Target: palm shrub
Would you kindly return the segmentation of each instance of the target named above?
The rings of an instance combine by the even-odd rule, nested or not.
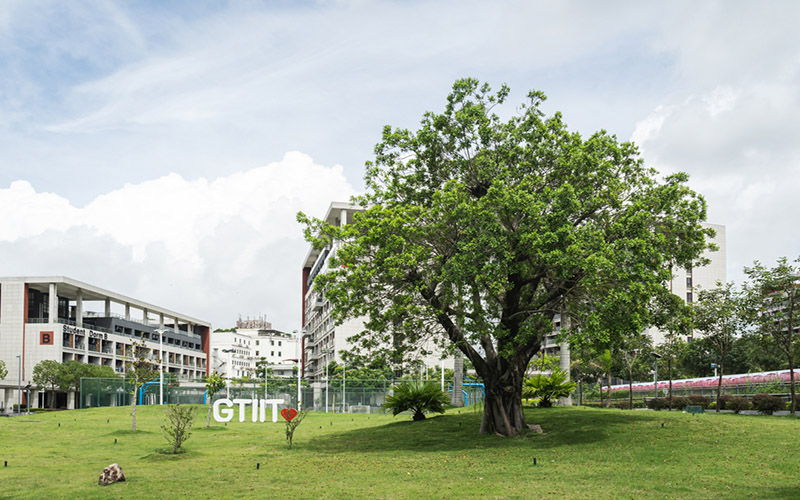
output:
[[[393,394],[386,397],[385,401],[382,406],[383,409],[391,410],[394,416],[405,411],[413,410],[413,420],[416,421],[425,419],[425,413],[433,412],[440,413],[444,413],[444,406],[449,403],[449,397],[433,382],[407,381],[393,387]]]
[[[573,393],[578,385],[574,382],[568,380],[568,374],[565,370],[556,369],[549,375],[539,374],[525,380],[523,384],[522,397],[532,399],[539,399],[539,407],[551,407],[553,400],[563,397],[566,397]]]

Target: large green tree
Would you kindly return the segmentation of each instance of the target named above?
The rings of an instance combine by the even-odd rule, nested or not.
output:
[[[790,372],[791,414],[796,414],[795,385],[795,369],[798,344],[800,340],[800,257],[792,263],[782,256],[774,268],[768,268],[757,262],[750,268],[744,268],[749,279],[748,288],[749,301],[756,313],[754,317],[757,321],[761,334],[773,341],[785,358]]]
[[[509,90],[505,85],[497,92],[471,78],[456,81],[442,113],[426,112],[417,132],[386,127],[365,175],[367,193],[356,200],[363,208],[351,225],[337,228],[299,213],[298,220],[306,225],[306,236],[319,249],[337,241],[329,272],[316,277],[314,285],[328,295],[336,319],[367,316],[365,331],[355,340],[366,349],[390,346],[397,351],[419,349],[420,342],[430,337],[460,349],[485,383],[486,403],[480,432],[513,435],[525,426],[521,403],[522,383],[530,358],[539,351],[545,334],[552,332],[554,315],[566,312],[582,335],[615,336],[640,331],[649,323],[648,302],[669,276],[670,264],[691,265],[706,247],[705,201],[686,186],[687,175],[675,174],[658,181],[656,171],[644,165],[634,144],[622,142],[602,131],[585,138],[568,130],[559,113],[547,118],[539,107],[546,96],[536,91],[505,121],[493,111],[507,99]]]

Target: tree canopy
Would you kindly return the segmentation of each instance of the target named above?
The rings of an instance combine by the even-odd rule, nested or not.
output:
[[[688,177],[680,172],[659,180],[655,170],[646,166],[633,145],[601,131],[586,138],[568,130],[559,112],[547,118],[540,107],[546,96],[534,90],[513,116],[504,120],[493,111],[510,93],[505,85],[496,92],[472,78],[456,81],[442,113],[425,112],[418,131],[386,127],[365,175],[367,193],[355,199],[363,211],[354,214],[354,223],[340,228],[298,213],[298,220],[306,225],[306,236],[317,248],[332,247],[330,271],[315,277],[315,288],[324,292],[333,305],[335,319],[366,316],[365,331],[354,340],[364,349],[415,350],[427,337],[462,350],[484,382],[487,400],[480,432],[513,435],[525,426],[521,405],[522,382],[529,359],[539,351],[545,334],[552,333],[554,315],[565,313],[571,320],[573,334],[601,340],[643,330],[651,321],[648,305],[669,278],[671,267],[697,264],[712,231],[701,226],[706,210],[704,200],[685,185]]]

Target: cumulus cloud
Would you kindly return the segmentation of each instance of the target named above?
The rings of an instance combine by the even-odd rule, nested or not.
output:
[[[216,179],[185,179],[176,173],[137,184],[130,184],[100,196],[82,208],[74,207],[68,200],[53,193],[39,193],[26,181],[13,182],[7,189],[0,189],[0,211],[11,215],[0,220],[0,246],[5,257],[0,265],[2,275],[65,275],[208,320],[219,326],[231,325],[238,315],[264,314],[282,329],[298,328],[300,296],[300,269],[307,247],[294,215],[299,211],[322,216],[330,202],[346,200],[356,192],[344,176],[342,166],[327,167],[317,164],[307,155],[291,151],[279,162]]]
[[[680,103],[660,106],[638,124],[632,138],[640,145],[645,160],[664,172],[685,171],[691,174],[691,186],[706,197],[709,208],[709,222],[727,225],[728,247],[728,277],[740,282],[743,277],[742,268],[757,259],[770,264],[779,256],[797,257],[800,246],[800,236],[789,228],[796,227],[796,216],[800,211],[800,148],[796,135],[798,100],[800,82],[772,79],[740,86],[716,86],[705,94],[694,95]]]

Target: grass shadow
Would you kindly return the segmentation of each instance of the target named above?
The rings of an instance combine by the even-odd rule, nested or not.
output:
[[[446,414],[433,417],[417,422],[406,419],[380,426],[362,428],[313,438],[308,443],[320,452],[339,453],[355,450],[362,452],[384,452],[388,450],[411,450],[421,452],[455,451],[477,448],[555,447],[565,445],[585,445],[604,440],[617,429],[643,422],[658,420],[658,416],[651,414],[645,415],[638,412],[625,412],[617,410],[584,410],[580,408],[543,409],[534,408],[525,410],[527,424],[540,424],[545,434],[525,430],[520,435],[510,438],[494,435],[478,435],[482,415],[478,413]]]

